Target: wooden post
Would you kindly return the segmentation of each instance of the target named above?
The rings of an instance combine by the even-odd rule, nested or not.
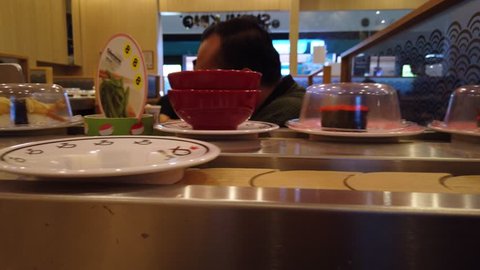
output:
[[[324,66],[323,69],[323,82],[324,84],[331,83],[331,72],[332,74],[331,70],[332,70],[331,66]]]
[[[299,22],[300,4],[300,0],[291,0],[290,11],[290,29],[289,33],[290,49],[289,61],[290,69],[290,73],[293,77],[298,74],[298,62],[297,47],[299,36]]]

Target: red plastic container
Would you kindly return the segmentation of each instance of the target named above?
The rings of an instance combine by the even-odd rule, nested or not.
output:
[[[216,89],[240,90],[257,90],[259,87],[262,74],[257,72],[244,70],[197,70],[195,71],[185,71],[170,73],[168,76],[169,81],[172,89],[196,89],[198,90],[203,89],[212,90]]]
[[[253,113],[257,104],[260,90],[195,90],[191,89],[187,90],[181,90],[175,89],[168,92],[169,99],[175,111],[180,118],[191,125],[195,130],[232,130],[236,129],[238,125],[247,120]]]

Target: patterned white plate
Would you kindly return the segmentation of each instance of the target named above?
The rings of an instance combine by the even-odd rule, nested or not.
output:
[[[175,120],[155,125],[154,129],[165,132],[172,133],[188,134],[197,135],[231,135],[252,134],[268,132],[278,129],[280,127],[277,125],[272,123],[256,121],[247,121],[239,125],[236,130],[194,130],[190,125],[183,121],[179,120]]]
[[[327,130],[316,127],[311,127],[303,125],[299,122],[299,118],[287,121],[286,126],[291,129],[296,131],[314,135],[319,135],[339,137],[362,138],[381,138],[392,137],[411,136],[420,134],[425,131],[425,127],[410,122],[406,122],[403,126],[397,128],[391,129],[368,129],[362,132],[342,131]]]
[[[219,148],[212,144],[196,140],[172,137],[150,136],[100,136],[98,137],[85,137],[69,138],[54,140],[40,141],[12,146],[0,150],[0,170],[12,173],[42,177],[60,177],[65,178],[122,176],[155,173],[193,166],[207,162],[217,157],[220,152]]]

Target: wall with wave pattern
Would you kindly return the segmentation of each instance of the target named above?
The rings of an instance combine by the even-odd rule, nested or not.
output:
[[[442,13],[414,27],[367,51],[367,55],[396,56],[396,72],[399,77],[403,65],[411,65],[412,71],[417,75],[412,81],[411,91],[399,93],[402,115],[405,119],[423,124],[426,124],[435,119],[442,120],[445,114],[450,95],[454,89],[462,85],[475,84],[480,84],[480,0],[465,1]]]

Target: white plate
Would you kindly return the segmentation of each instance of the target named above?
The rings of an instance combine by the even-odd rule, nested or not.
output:
[[[148,174],[193,166],[207,162],[217,157],[220,152],[219,148],[211,144],[202,141],[172,137],[150,136],[101,136],[97,137],[81,137],[42,141],[16,145],[0,150],[0,170],[12,173],[42,177],[59,177],[66,178],[122,176]]]
[[[247,121],[239,125],[236,130],[194,130],[190,125],[183,121],[179,120],[175,120],[155,125],[153,129],[159,130],[165,132],[198,135],[232,135],[251,134],[262,133],[272,131],[277,129],[280,127],[277,125],[272,123],[255,121]]]
[[[340,137],[363,138],[383,138],[390,137],[411,136],[420,134],[424,132],[425,128],[414,123],[409,122],[405,122],[405,125],[401,127],[393,129],[382,129],[368,130],[368,129],[364,132],[339,131],[327,130],[305,126],[300,123],[298,119],[293,119],[286,122],[287,127],[293,130],[309,134]]]
[[[70,121],[64,122],[59,122],[54,124],[44,125],[34,125],[30,124],[24,125],[19,125],[8,127],[0,127],[0,132],[3,131],[22,131],[39,130],[43,130],[60,128],[64,128],[78,125],[83,123],[83,117],[79,115],[77,115],[72,117]]]
[[[471,128],[460,129],[456,128],[449,127],[443,122],[435,120],[430,125],[429,123],[429,128],[430,128],[436,131],[454,134],[464,135],[475,136],[480,136],[480,128],[471,129]]]

